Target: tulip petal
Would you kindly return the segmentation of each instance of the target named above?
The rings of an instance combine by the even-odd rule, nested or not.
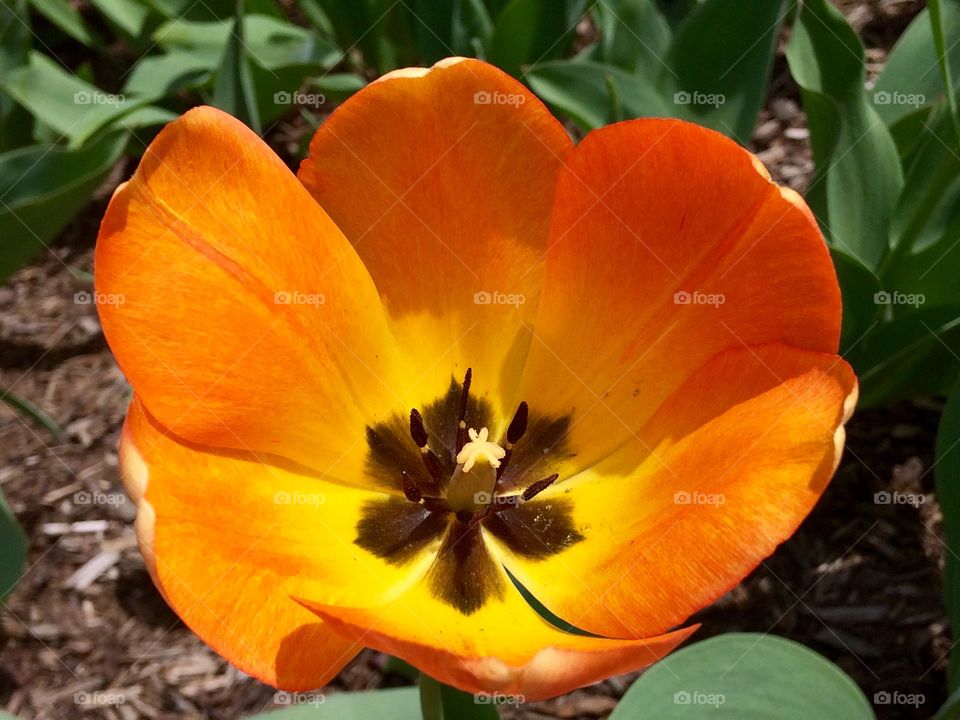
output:
[[[629,443],[597,465],[538,496],[547,499],[560,497],[571,503],[574,523],[585,539],[559,554],[542,558],[516,552],[504,538],[493,539],[504,565],[552,612],[584,630],[611,636],[655,634],[676,625],[729,590],[793,533],[821,495],[839,462],[844,440],[843,425],[855,405],[856,380],[849,366],[836,356],[807,352],[781,345],[726,350],[698,370],[661,407]]]
[[[121,437],[120,461],[125,487],[138,506],[137,533],[148,568],[167,602],[194,632],[237,667],[267,683],[290,690],[307,690],[326,684],[364,645],[345,638],[291,599],[291,595],[321,596],[329,602],[355,603],[386,600],[420,575],[435,553],[438,541],[392,565],[359,548],[353,541],[364,503],[383,500],[382,494],[326,482],[288,467],[262,463],[248,453],[213,452],[177,439],[159,425],[134,398]]]
[[[108,343],[141,400],[164,426],[190,441],[211,446],[283,456],[352,482],[362,474],[364,426],[396,404],[405,381],[377,292],[366,270],[339,230],[262,140],[237,120],[213,108],[196,108],[167,126],[151,144],[132,179],[116,191],[102,224],[94,260],[100,317]]]
[[[387,307],[398,341],[424,375],[422,397],[431,397],[449,381],[450,372],[460,378],[468,366],[474,368],[475,393],[488,394],[493,403],[512,397],[530,340],[524,325],[532,319],[538,303],[551,207],[561,160],[571,147],[570,138],[541,102],[520,83],[491,65],[475,60],[451,58],[428,69],[407,69],[388,74],[348,99],[319,128],[299,172],[300,179],[343,231],[365,263]],[[515,410],[496,407],[500,416]]]
[[[572,416],[570,444],[577,457],[560,471],[561,479],[598,461],[625,442],[698,367],[724,349],[781,342],[804,350],[835,353],[840,331],[840,294],[828,250],[809,210],[795,192],[774,185],[758,160],[732,141],[712,131],[682,121],[649,119],[625,122],[592,132],[570,155],[559,180],[542,296],[531,350],[518,397],[546,415]]]
[[[431,596],[423,583],[415,585],[387,605],[352,607],[330,605],[306,599],[300,600],[347,640],[358,642],[403,659],[439,681],[468,692],[511,696],[518,701],[533,701],[553,697],[618,674],[645,668],[664,657],[692,634],[698,625],[654,637],[624,640],[585,636],[561,631],[537,615],[506,577],[502,578],[509,587],[501,599],[489,602],[478,612],[465,616]]]

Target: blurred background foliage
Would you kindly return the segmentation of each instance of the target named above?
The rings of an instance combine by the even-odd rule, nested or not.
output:
[[[776,49],[788,27],[787,61],[806,113],[816,172],[805,197],[818,218],[836,264],[844,299],[842,354],[854,365],[861,382],[861,406],[875,406],[906,398],[952,394],[938,446],[943,468],[938,479],[948,542],[959,532],[960,504],[954,447],[960,440],[960,291],[960,128],[954,91],[960,79],[960,0],[932,0],[903,33],[878,77],[868,85],[863,44],[838,10],[824,0],[472,0],[3,0],[0,4],[0,283],[46,246],[79,214],[122,159],[138,157],[161,126],[200,102],[219,106],[266,134],[281,120],[299,115],[311,128],[335,105],[379,75],[399,67],[430,64],[449,55],[475,56],[496,64],[529,86],[578,135],[608,123],[637,117],[668,116],[699,122],[747,145],[767,95]],[[23,537],[0,498],[0,597],[8,589],[23,561]],[[0,397],[56,434],[58,427],[29,400],[0,390]],[[957,628],[956,555],[947,554],[948,608]]]

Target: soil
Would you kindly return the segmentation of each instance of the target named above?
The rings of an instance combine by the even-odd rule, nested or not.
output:
[[[85,302],[97,225],[112,188],[133,169],[129,161],[120,166],[89,207],[44,254],[0,289],[0,385],[34,401],[66,430],[61,438],[0,405],[0,486],[30,538],[29,569],[0,612],[0,707],[25,718],[233,718],[276,707],[273,690],[232,668],[185,628],[155,590],[136,547],[132,527],[133,508],[118,482],[117,437],[130,391],[105,345],[93,305]],[[800,530],[736,589],[694,618],[704,624],[695,639],[732,631],[768,632],[795,639],[841,665],[872,700],[881,691],[915,694],[924,701],[918,707],[877,704],[878,718],[929,718],[945,699],[945,668],[951,644],[941,587],[944,546],[930,468],[941,401],[933,399],[856,413],[849,426],[848,446],[836,478]],[[803,192],[812,174],[808,137],[796,87],[787,74],[781,51],[768,103],[758,122],[752,146],[778,180]],[[838,3],[866,41],[873,72],[880,68],[890,46],[923,4],[913,0]],[[506,709],[503,715],[520,718],[605,718],[636,676],[622,676],[550,701]],[[359,690],[405,684],[410,681],[380,654],[364,650],[326,691]],[[292,164],[307,130],[301,121],[290,121],[275,128],[269,139]],[[90,708],[75,703],[79,693],[123,694],[122,705]],[[914,494],[915,504],[883,504],[883,491]]]

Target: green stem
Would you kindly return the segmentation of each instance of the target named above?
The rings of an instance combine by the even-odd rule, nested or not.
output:
[[[500,720],[494,701],[500,696],[494,695],[474,695],[443,684],[422,672],[419,680],[422,720]]]

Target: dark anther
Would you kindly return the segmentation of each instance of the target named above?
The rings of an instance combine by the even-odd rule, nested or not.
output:
[[[418,410],[414,408],[410,413],[410,433],[416,445],[422,449],[426,447],[428,443],[428,435],[424,425],[422,416]]]
[[[457,436],[456,451],[458,454],[466,443],[468,435],[467,427],[465,422],[470,388],[472,380],[472,368],[468,368],[465,375],[462,387],[458,417]]]
[[[529,501],[556,481],[559,475],[556,473],[535,482],[525,489],[522,494],[523,501]]]
[[[406,471],[402,471],[403,489],[404,494],[408,501],[419,503],[423,497],[423,494],[414,478],[409,475]]]
[[[516,444],[526,432],[528,417],[528,406],[526,401],[522,401],[519,405],[515,414],[507,430],[507,443],[511,445]]]
[[[430,512],[440,512],[444,513],[449,511],[450,509],[445,500],[441,498],[425,496],[423,498],[423,507]]]

